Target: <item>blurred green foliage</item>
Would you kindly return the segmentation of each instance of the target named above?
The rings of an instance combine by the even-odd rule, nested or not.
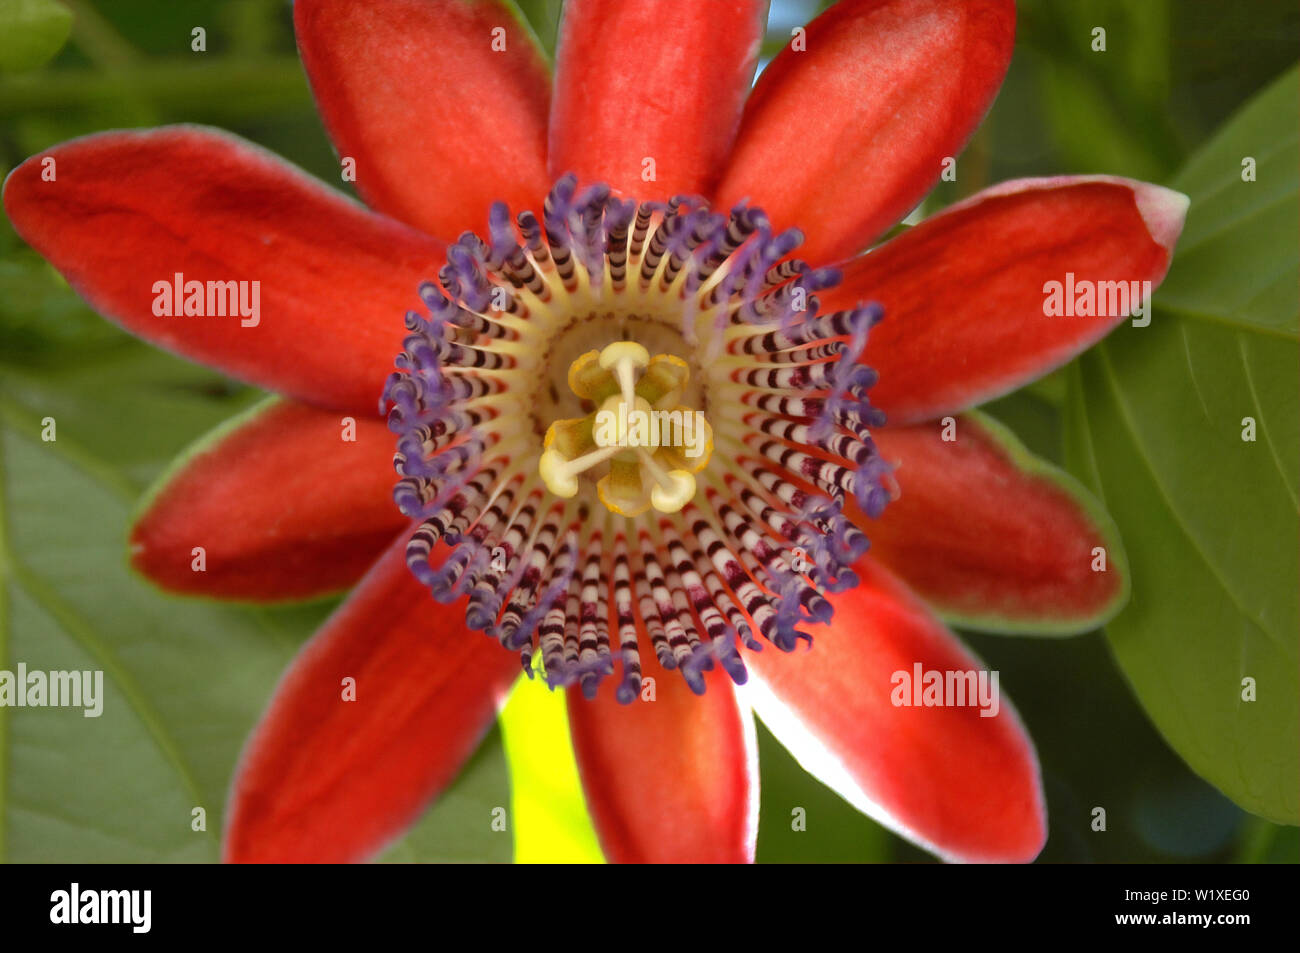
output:
[[[1107,635],[1118,660],[1159,728],[1193,766],[1242,806],[1269,819],[1295,823],[1300,814],[1300,700],[1295,675],[1300,669],[1296,534],[1300,452],[1300,402],[1296,399],[1300,328],[1300,136],[1292,119],[1300,114],[1300,76],[1293,69],[1246,105],[1188,164],[1173,183],[1193,200],[1169,277],[1158,293],[1150,328],[1120,327],[1080,360],[1071,390],[1066,433],[1073,467],[1090,481],[1128,533],[1135,588],[1131,606],[1107,626]],[[1243,680],[1249,678],[1255,697],[1243,703]]]
[[[0,34],[0,71],[17,72],[33,69],[48,61],[62,46],[68,36],[73,18],[69,9],[57,0],[0,0],[0,23],[6,27]]]

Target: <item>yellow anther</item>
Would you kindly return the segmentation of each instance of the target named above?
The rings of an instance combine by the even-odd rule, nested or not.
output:
[[[667,473],[672,482],[668,488],[658,482],[651,491],[651,503],[654,508],[665,513],[674,513],[679,511],[694,498],[696,490],[696,478],[686,470],[674,470]]]
[[[635,385],[638,373],[647,367],[651,359],[648,351],[642,345],[628,341],[621,341],[609,345],[600,352],[599,365],[612,373],[617,381],[624,400],[629,404],[633,402]]]
[[[560,452],[553,447],[546,449],[539,460],[539,474],[550,491],[566,499],[576,495],[579,485],[577,479],[579,474],[613,456],[621,450],[618,446],[597,449],[573,460],[566,460]]]
[[[582,355],[569,367],[568,381],[576,395],[597,405],[587,417],[554,422],[547,431],[538,471],[549,490],[559,496],[572,499],[579,491],[579,474],[609,460],[609,472],[597,482],[597,496],[610,511],[627,516],[636,515],[652,507],[664,513],[678,512],[692,500],[697,489],[694,473],[704,468],[713,450],[711,430],[700,412],[678,404],[690,374],[685,361],[670,355],[651,356],[645,347],[632,341],[620,341]]]
[[[696,488],[696,481],[693,475],[687,471],[679,469],[666,471],[655,462],[652,454],[645,450],[638,448],[637,452],[642,464],[656,482],[650,493],[651,503],[658,511],[669,513],[680,511],[694,496]]]

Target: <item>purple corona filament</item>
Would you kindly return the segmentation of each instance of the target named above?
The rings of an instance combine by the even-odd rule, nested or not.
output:
[[[464,602],[467,623],[519,654],[525,672],[540,671],[552,687],[576,685],[590,698],[605,678],[617,677],[616,698],[626,704],[641,692],[643,650],[702,694],[706,673],[720,667],[738,685],[747,678],[742,654],[769,644],[788,652],[833,616],[827,595],[857,584],[851,566],[868,548],[868,537],[844,512],[847,500],[874,518],[891,498],[893,479],[870,436],[884,417],[867,399],[876,374],[860,361],[882,309],[874,302],[823,315],[816,295],[841,281],[835,269],[811,269],[792,256],[803,240],[798,230],[775,232],[763,211],[743,204],[723,215],[696,197],[637,203],[568,175],[556,182],[538,215],[492,207],[486,240],[468,232],[448,249],[446,264],[417,290],[427,313],[406,315],[406,337],[381,401],[397,439],[395,502],[417,525],[406,551],[410,569],[440,602]],[[601,405],[661,414],[707,413],[708,453],[691,457],[686,439],[674,444],[601,443],[594,428]]]

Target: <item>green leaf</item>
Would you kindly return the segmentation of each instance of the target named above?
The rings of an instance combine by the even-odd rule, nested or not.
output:
[[[1300,828],[1272,825],[1258,819],[1252,819],[1240,846],[1236,862],[1243,863],[1287,863],[1294,864],[1300,861]]]
[[[1296,339],[1300,326],[1300,287],[1295,279],[1300,253],[1300,236],[1295,228],[1300,133],[1294,120],[1300,100],[1300,80],[1294,68],[1261,93],[1191,160],[1172,185],[1192,197],[1187,224],[1179,243],[1174,266],[1157,296],[1158,306],[1188,316]],[[1255,182],[1243,181],[1243,159],[1255,159]]]
[[[17,72],[33,69],[45,63],[57,53],[69,36],[73,18],[70,9],[55,0],[0,0],[0,71]]]
[[[1293,69],[1244,108],[1190,163],[1173,185],[1191,196],[1190,217],[1166,285],[1156,293],[1153,320],[1146,329],[1125,325],[1078,362],[1066,406],[1066,457],[1072,469],[1097,490],[1122,531],[1132,568],[1131,605],[1106,627],[1110,645],[1150,718],[1189,765],[1245,809],[1278,823],[1300,822],[1300,700],[1295,672],[1300,664],[1296,493],[1300,477],[1297,320],[1300,250],[1297,246],[1298,75]],[[1241,180],[1243,155],[1257,157],[1257,182]],[[1245,678],[1254,680],[1255,700],[1243,700]],[[1254,420],[1255,440],[1246,440],[1247,417]]]
[[[5,367],[7,393],[38,417],[54,417],[59,437],[70,436],[96,460],[111,461],[111,470],[133,489],[144,489],[155,474],[199,433],[208,431],[258,400],[258,392],[234,385],[217,373],[179,361],[162,359],[157,353],[118,334],[93,355],[79,354],[66,347],[58,360],[32,361],[20,368]]]
[[[253,395],[250,391],[208,387],[215,375],[137,345],[119,345],[102,352],[69,352],[64,368],[22,369],[0,365],[0,670],[102,670],[104,697],[102,716],[87,719],[80,708],[0,707],[0,860],[23,862],[215,861],[229,782],[243,744],[289,660],[334,606],[330,603],[271,609],[251,609],[165,596],[128,571],[125,541],[129,515],[141,488],[180,447]],[[490,829],[491,809],[510,803],[499,735],[493,731],[462,775],[418,825],[384,855],[391,860],[510,860],[510,837]],[[206,832],[190,829],[193,808],[206,810]],[[42,440],[42,419],[55,418],[54,441]]]
[[[503,755],[501,732],[494,726],[478,750],[462,769],[453,785],[443,793],[422,819],[380,857],[381,862],[398,863],[508,863],[512,860],[513,846],[509,830],[517,826],[514,812],[507,810],[508,826],[506,831],[493,830],[494,810],[509,808],[511,802],[507,765]]]
[[[103,670],[105,700],[100,718],[84,718],[80,709],[0,708],[0,744],[4,749],[4,858],[15,861],[174,861],[215,859],[225,788],[241,741],[296,643],[286,632],[262,629],[254,618],[213,606],[193,607],[156,596],[130,577],[125,565],[123,539],[130,498],[108,467],[72,445],[70,436],[43,443],[22,411],[6,403],[3,434],[4,584],[7,605],[0,642],[0,669],[15,671],[21,661],[30,670]],[[206,809],[207,833],[190,830],[192,808]]]
[[[1162,739],[1140,707],[1100,632],[1068,640],[1010,640],[998,634],[965,631],[958,633],[987,668],[1001,672],[1001,689],[1014,705],[1038,751],[1049,820],[1049,837],[1038,863],[1118,863],[1223,862],[1231,859],[1232,839],[1245,817],[1238,807],[1202,779],[1196,777]],[[1093,830],[1092,808],[1103,805],[1107,813],[1106,832]]]
[[[563,0],[516,0],[516,6],[548,59],[554,59],[557,37],[557,30]]]
[[[905,842],[859,811],[806,771],[761,722],[756,722],[760,777],[760,818],[755,859],[760,863],[883,863],[895,859],[894,854]],[[929,859],[918,853],[909,860]]]

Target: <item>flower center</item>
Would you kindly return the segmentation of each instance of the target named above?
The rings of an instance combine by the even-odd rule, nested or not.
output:
[[[437,281],[419,289],[430,315],[407,314],[408,337],[383,394],[391,428],[398,433],[396,503],[419,524],[406,551],[410,569],[443,602],[467,596],[466,620],[518,653],[530,676],[537,662],[551,686],[579,684],[589,697],[620,662],[619,701],[635,699],[643,681],[640,650],[648,645],[663,668],[679,670],[694,691],[704,691],[703,673],[720,664],[738,684],[746,679],[739,648],[758,649],[763,639],[786,651],[810,636],[797,626],[831,618],[826,594],[856,584],[849,565],[867,549],[867,538],[842,512],[848,497],[874,517],[889,499],[889,475],[869,436],[883,418],[866,400],[875,373],[859,362],[878,305],[819,315],[816,293],[839,282],[834,270],[813,270],[790,256],[802,240],[797,232],[774,233],[761,211],[744,205],[723,216],[692,197],[640,203],[618,199],[602,184],[580,190],[568,175],[547,196],[541,221],[525,210],[512,222],[501,203],[491,209],[488,242],[468,233],[452,246]],[[440,540],[454,547],[444,559],[433,556]]]
[[[558,497],[573,498],[579,493],[579,476],[603,465],[609,470],[596,485],[597,498],[612,512],[630,518],[653,508],[663,513],[676,513],[695,497],[697,486],[694,474],[707,466],[713,448],[711,432],[703,413],[679,404],[690,374],[685,361],[665,354],[652,358],[642,345],[622,340],[581,356],[569,366],[568,383],[576,395],[599,408],[583,417],[557,421],[547,430],[538,470],[547,488]]]

